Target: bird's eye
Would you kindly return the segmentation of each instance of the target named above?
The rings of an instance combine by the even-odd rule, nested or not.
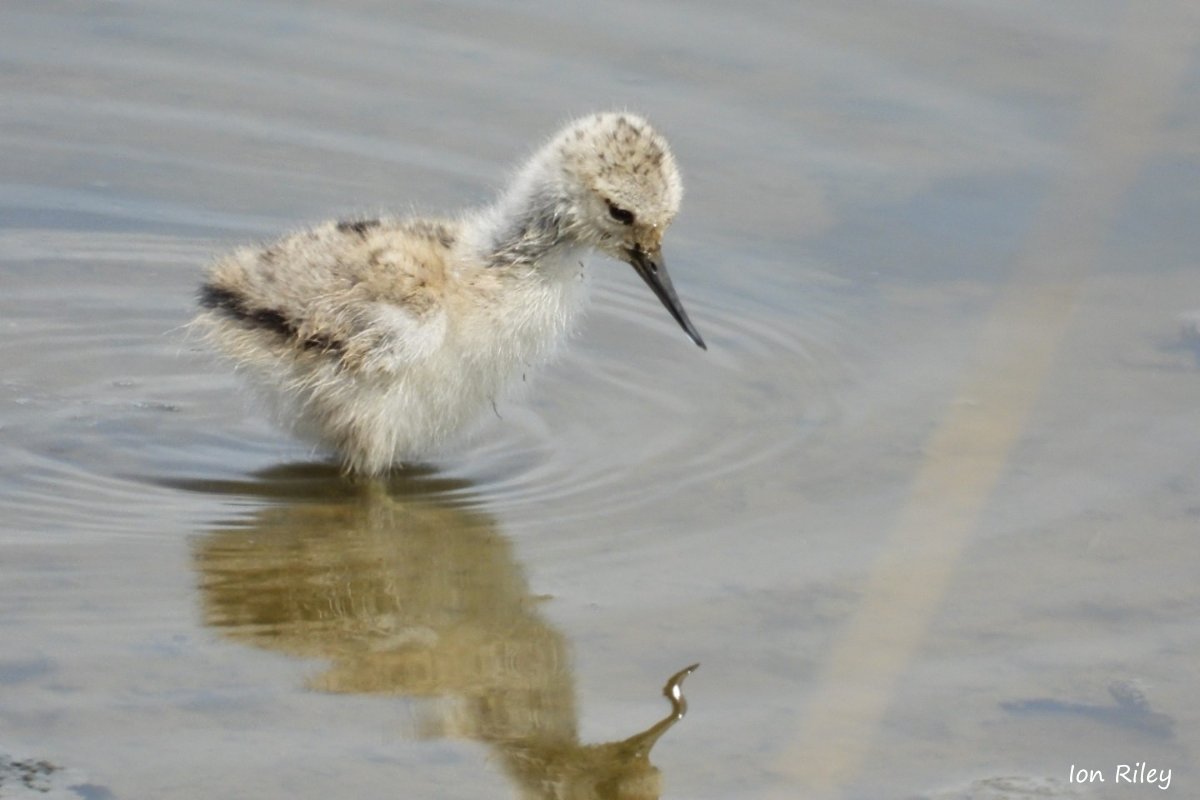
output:
[[[617,206],[610,201],[606,201],[610,216],[616,221],[625,225],[632,225],[634,221],[635,217],[634,213],[630,211]]]

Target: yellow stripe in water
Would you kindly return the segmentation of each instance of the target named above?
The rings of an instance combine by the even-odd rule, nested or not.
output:
[[[972,365],[943,422],[932,436],[906,502],[864,588],[862,603],[830,652],[799,731],[781,758],[779,797],[826,800],[840,796],[870,753],[875,732],[941,601],[958,562],[1052,366],[1079,289],[1101,253],[1115,213],[1147,154],[1154,149],[1156,128],[1189,64],[1197,19],[1190,2],[1170,3],[1130,3],[1102,79],[1082,111],[1078,141],[1069,171],[1046,200],[1032,234],[1014,268],[1012,278],[985,325]]]

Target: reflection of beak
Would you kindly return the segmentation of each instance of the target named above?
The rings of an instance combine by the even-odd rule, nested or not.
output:
[[[643,757],[647,756],[650,750],[658,740],[667,730],[684,717],[687,711],[687,702],[682,692],[682,684],[685,678],[698,668],[700,664],[694,664],[672,675],[664,687],[663,693],[671,703],[673,712],[649,729],[622,742],[623,747]]]
[[[626,251],[628,261],[634,268],[694,342],[703,349],[707,349],[705,343],[689,319],[674,289],[662,256],[661,249],[656,248],[648,254],[638,245]]]

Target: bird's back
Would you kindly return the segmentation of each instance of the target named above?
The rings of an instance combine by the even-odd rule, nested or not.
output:
[[[202,320],[213,333],[220,348],[237,361],[254,360],[258,350],[275,357],[290,350],[290,358],[336,360],[342,369],[361,370],[379,369],[416,359],[435,345],[446,288],[448,260],[457,235],[454,223],[422,220],[363,220],[325,224],[287,237],[266,248],[242,248],[215,264],[201,291]]]

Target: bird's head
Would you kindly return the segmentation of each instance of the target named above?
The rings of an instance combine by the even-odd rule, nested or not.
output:
[[[601,113],[578,119],[564,128],[547,147],[558,173],[552,177],[572,223],[572,233],[579,242],[632,265],[695,343],[704,349],[704,342],[687,316],[669,278],[662,253],[662,238],[679,210],[683,187],[675,160],[665,139],[641,117],[627,113]]]

